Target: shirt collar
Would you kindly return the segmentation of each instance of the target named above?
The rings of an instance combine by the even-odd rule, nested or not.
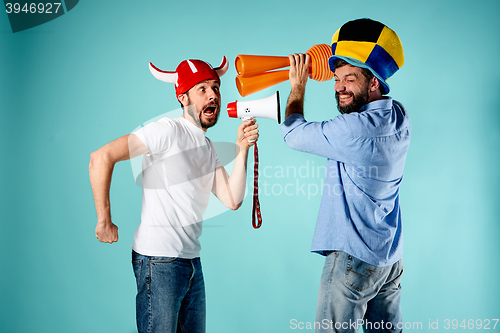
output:
[[[392,98],[388,96],[384,96],[383,99],[374,101],[367,104],[366,104],[360,108],[359,112],[362,112],[368,110],[387,109],[391,109],[392,107],[393,102]]]

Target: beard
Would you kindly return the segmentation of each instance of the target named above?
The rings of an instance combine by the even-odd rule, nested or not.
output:
[[[353,94],[353,101],[349,104],[342,106],[340,105],[339,94],[338,92],[335,93],[335,97],[337,102],[337,107],[340,113],[343,114],[348,114],[354,112],[359,112],[359,109],[367,103],[369,99],[369,96],[368,91],[363,90],[361,91],[365,91],[365,93],[361,92],[360,94]]]
[[[219,117],[219,106],[215,104],[209,104],[211,105],[207,105],[199,115],[200,123],[202,129],[207,129],[214,126],[217,122]],[[203,112],[208,108],[212,108],[215,115],[215,117],[208,119],[203,119],[202,116]]]
[[[187,97],[188,105],[189,105],[188,109],[188,113],[198,123],[201,128],[205,130],[209,128],[214,126],[217,122],[219,117],[220,105],[214,102],[205,105],[201,111],[197,111],[192,103],[188,95]],[[207,109],[211,109],[215,117],[208,119],[203,119],[203,114]],[[195,115],[196,111],[199,114]]]

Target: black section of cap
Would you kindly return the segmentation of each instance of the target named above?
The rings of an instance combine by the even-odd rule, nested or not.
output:
[[[380,22],[368,19],[357,19],[359,20],[350,21],[344,24],[340,29],[339,34],[338,41],[350,41],[371,42],[376,43],[385,25]]]

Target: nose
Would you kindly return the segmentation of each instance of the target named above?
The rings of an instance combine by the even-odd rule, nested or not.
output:
[[[345,84],[340,80],[336,80],[338,81],[335,81],[334,89],[336,92],[340,92],[345,90]]]
[[[210,101],[217,101],[218,99],[218,95],[216,91],[214,89],[210,88],[208,92],[208,96]]]

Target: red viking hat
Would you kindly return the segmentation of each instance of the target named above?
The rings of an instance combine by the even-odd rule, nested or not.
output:
[[[199,82],[212,79],[220,81],[220,77],[226,73],[229,65],[225,55],[219,67],[214,68],[205,61],[193,59],[182,61],[177,67],[175,72],[167,71],[163,71],[154,66],[152,63],[149,63],[149,67],[152,74],[159,80],[170,83],[175,83],[176,97],[186,92]]]

